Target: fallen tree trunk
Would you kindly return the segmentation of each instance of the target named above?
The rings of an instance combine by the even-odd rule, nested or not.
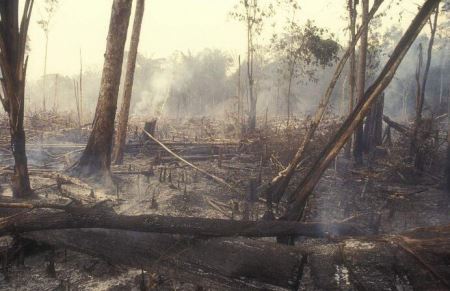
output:
[[[330,224],[320,223],[305,223],[274,221],[242,221],[188,217],[175,217],[156,215],[139,215],[135,216],[119,215],[103,209],[67,206],[67,205],[52,205],[48,203],[0,203],[0,207],[30,209],[34,210],[18,214],[10,218],[4,218],[0,223],[0,235],[13,234],[35,231],[54,229],[89,228],[117,229],[134,231],[191,235],[206,237],[240,236],[253,237],[273,237],[281,235],[293,235],[315,237],[362,235],[368,234],[356,226],[348,223],[334,223]],[[50,207],[56,209],[41,209]]]
[[[309,246],[287,246],[260,240],[219,238],[203,239],[163,234],[148,234],[126,231],[93,229],[89,230],[70,230],[48,231],[27,233],[24,237],[43,243],[72,249],[107,259],[110,263],[121,264],[141,268],[150,269],[164,275],[173,274],[177,279],[187,274],[203,279],[207,278],[219,282],[228,290],[242,290],[244,284],[248,284],[245,289],[259,288],[274,289],[264,284],[295,290],[300,286],[307,290],[393,290],[396,286],[408,290],[444,290],[449,287],[450,268],[448,264],[450,257],[450,225],[440,227],[419,229],[401,235],[343,239],[336,242],[317,241]],[[196,279],[196,283],[205,287],[205,281]]]
[[[392,128],[408,137],[412,136],[411,135],[411,133],[409,129],[405,126],[401,124],[394,121],[387,116],[385,115],[383,115],[383,121]]]

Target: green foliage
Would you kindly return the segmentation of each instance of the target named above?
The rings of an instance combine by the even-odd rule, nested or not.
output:
[[[337,55],[340,48],[339,44],[333,39],[326,29],[316,26],[313,21],[308,20],[304,26],[301,26],[295,22],[291,21],[287,26],[282,34],[273,36],[272,44],[274,54],[284,62],[288,68],[287,72],[295,77],[304,76],[306,75],[310,80],[314,80],[314,77],[317,67],[331,66],[336,59]]]

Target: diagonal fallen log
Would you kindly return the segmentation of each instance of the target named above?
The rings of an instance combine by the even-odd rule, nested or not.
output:
[[[176,217],[156,215],[143,215],[131,216],[115,214],[114,212],[96,208],[76,207],[65,204],[53,206],[48,203],[0,203],[0,207],[31,209],[34,211],[27,211],[9,218],[0,219],[0,235],[54,229],[93,228],[117,229],[141,232],[148,232],[192,235],[204,237],[244,236],[249,237],[273,237],[283,235],[318,237],[339,236],[357,236],[364,235],[368,233],[352,223],[305,223],[274,221],[242,221],[189,217]],[[55,208],[53,209],[41,209],[43,208]]]
[[[373,17],[380,6],[383,2],[383,0],[377,0],[373,5],[368,16],[368,21],[361,26],[358,30],[353,41],[346,50],[338,64],[329,85],[324,94],[321,98],[313,119],[310,124],[304,137],[294,157],[287,167],[282,171],[280,171],[276,177],[274,177],[266,191],[266,197],[272,196],[272,202],[277,203],[281,200],[297,167],[304,157],[305,152],[311,141],[325,113],[327,107],[331,98],[332,93],[349,57],[354,49],[358,40],[361,36],[365,28]]]
[[[161,142],[145,130],[142,131],[149,137],[149,138],[155,142],[170,154],[182,162],[196,170],[208,178],[226,187],[236,194],[241,195],[242,195],[240,191],[228,183],[223,179],[211,174],[204,170],[196,166],[175,153]]]
[[[94,229],[88,230],[67,230],[45,231],[28,233],[23,236],[29,239],[48,244],[72,249],[107,259],[111,263],[120,264],[152,270],[164,275],[170,275],[179,279],[186,275],[194,276],[188,280],[206,288],[205,278],[220,282],[222,290],[251,290],[255,289],[274,290],[279,287],[295,290],[301,285],[303,290],[390,290],[398,288],[406,290],[445,290],[449,287],[450,267],[448,263],[450,256],[450,225],[440,227],[419,229],[399,235],[352,238],[347,238],[333,242],[321,240],[309,245],[287,246],[265,241],[240,238],[225,238],[197,239],[192,237],[161,234],[140,233],[127,231]],[[304,280],[307,269],[310,273],[310,281]],[[340,275],[348,279],[339,280]]]
[[[392,128],[408,137],[412,136],[411,135],[411,133],[409,129],[405,126],[401,124],[394,121],[387,116],[385,115],[383,115],[383,121]]]
[[[320,179],[323,173],[338,154],[349,138],[365,117],[378,97],[390,83],[395,73],[403,58],[427,21],[429,17],[440,1],[438,0],[427,0],[421,8],[392,53],[390,58],[374,83],[369,87],[365,93],[365,97],[359,101],[352,113],[349,115],[335,135],[325,147],[313,165],[314,165],[302,181],[290,196],[290,200],[294,200],[290,207],[282,219],[291,220],[299,220],[302,216],[307,199]]]

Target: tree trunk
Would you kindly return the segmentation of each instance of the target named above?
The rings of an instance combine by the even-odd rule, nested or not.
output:
[[[33,212],[16,213],[9,217],[5,217],[0,227],[0,235],[55,229],[94,228],[116,229],[143,232],[149,232],[190,235],[205,237],[243,236],[248,237],[273,237],[286,235],[314,237],[341,236],[359,236],[371,234],[356,225],[348,223],[304,223],[281,221],[242,221],[188,217],[176,217],[156,215],[139,215],[131,216],[116,214],[112,211],[100,209],[83,207],[68,207],[34,203],[0,203],[0,206],[12,209],[34,209]],[[44,209],[37,209],[41,207],[47,207],[54,210]]]
[[[249,88],[249,105],[248,128],[249,132],[253,132],[256,128],[256,109],[257,101],[256,96],[254,90],[254,78],[253,74],[254,64],[254,53],[252,24],[252,20],[248,14],[247,16],[247,46],[248,44],[247,51],[247,72]]]
[[[0,63],[1,73],[3,77],[2,81],[2,85],[4,92],[4,96],[1,100],[5,110],[8,114],[9,120],[11,139],[11,148],[15,163],[14,172],[12,179],[12,186],[13,196],[17,198],[26,198],[31,196],[32,192],[29,180],[25,143],[26,141],[24,127],[24,108],[25,102],[24,98],[27,61],[25,60],[25,51],[27,34],[33,3],[33,1],[25,1],[24,12],[19,30],[19,15],[18,1],[2,1],[0,4]]]
[[[394,76],[397,69],[411,45],[425,24],[428,18],[440,1],[438,0],[427,0],[418,13],[395,48],[390,58],[374,83],[366,92],[364,98],[360,100],[352,113],[344,122],[341,127],[327,145],[317,159],[313,164],[314,165],[293,193],[291,197],[295,199],[283,219],[294,220],[299,220],[302,216],[304,207],[308,197],[312,192],[323,173],[334,159],[356,129],[360,125],[372,106],[380,95],[389,84]]]
[[[132,1],[128,0],[114,0],[112,7],[111,17],[107,41],[106,51],[99,96],[93,123],[93,128],[86,147],[75,169],[76,172],[83,176],[96,176],[100,178],[105,178],[107,182],[110,177],[111,153],[113,134],[119,87],[121,75],[124,50],[128,27],[131,10]]]
[[[356,88],[356,97],[358,102],[364,98],[365,87],[366,67],[367,50],[368,34],[368,27],[366,27],[363,32],[360,42],[359,55],[358,68]],[[353,152],[355,161],[359,165],[363,163],[363,128],[362,124],[358,126],[355,135],[355,139]],[[362,22],[367,24],[368,18],[368,12],[369,0],[362,0]]]
[[[354,53],[354,49],[357,41],[361,36],[364,26],[358,29],[358,31],[336,67],[335,71],[328,87],[324,94],[322,95],[313,119],[295,155],[286,168],[278,173],[278,175],[272,179],[265,193],[265,195],[269,204],[273,202],[277,203],[281,200],[298,165],[302,160],[306,150],[314,136],[317,129],[325,113],[331,97],[332,93],[348,59]],[[374,3],[369,14],[369,21],[373,17],[383,1],[381,0]]]
[[[419,46],[419,58],[418,67],[416,73],[417,90],[416,93],[416,114],[414,126],[413,138],[411,142],[411,154],[414,158],[414,164],[417,170],[424,171],[424,153],[421,147],[423,141],[421,137],[422,118],[423,108],[425,97],[426,86],[430,67],[431,64],[432,52],[437,25],[439,11],[437,7],[436,10],[433,22],[429,20],[431,31],[427,52],[427,58],[425,68],[423,75],[422,80],[420,80],[420,76],[421,68],[423,60],[422,55],[422,45]]]
[[[129,52],[128,54],[127,67],[125,79],[123,101],[119,117],[118,128],[115,139],[115,146],[113,154],[113,159],[116,164],[122,164],[127,133],[128,122],[134,77],[140,34],[142,21],[144,13],[145,0],[138,0],[136,3],[136,8],[135,13],[132,33]]]
[[[349,115],[353,110],[354,105],[355,83],[355,70],[356,68],[355,47],[354,43],[355,39],[355,29],[356,15],[357,13],[355,5],[354,0],[349,0],[348,3],[349,16],[350,20],[349,31],[350,36],[349,39],[349,48],[351,48],[350,57],[349,72],[349,76],[348,80],[349,84],[349,98],[348,96],[349,104],[348,102]],[[347,157],[350,157],[351,153],[352,145],[352,138],[351,136],[346,145],[345,152]],[[353,46],[350,45],[353,44]]]
[[[447,101],[447,147],[447,155],[446,174],[447,178],[446,185],[447,192],[450,193],[450,94],[448,94]],[[449,202],[450,202],[450,194],[448,198]]]
[[[26,233],[23,237],[59,247],[69,248],[106,259],[110,263],[126,265],[160,273],[176,279],[196,283],[202,287],[223,290],[277,290],[281,287],[291,290],[315,290],[393,290],[397,289],[412,290],[446,290],[450,287],[449,282],[450,270],[448,263],[450,256],[450,235],[449,226],[417,229],[398,235],[338,239],[338,241],[316,241],[305,246],[286,246],[265,241],[240,238],[200,238],[152,233],[142,233],[127,231],[94,229],[86,230],[58,230]],[[340,270],[345,279],[339,280]]]
[[[366,119],[364,127],[364,134],[363,138],[364,144],[364,148],[365,152],[371,155],[376,147],[382,144],[382,124],[383,120],[384,98],[384,93],[382,93],[380,97],[378,97],[377,101],[369,113]]]

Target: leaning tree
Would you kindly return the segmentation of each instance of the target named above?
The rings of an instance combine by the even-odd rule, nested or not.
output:
[[[115,138],[115,145],[113,153],[113,159],[116,164],[122,164],[126,139],[130,106],[133,86],[136,63],[142,21],[144,13],[145,0],[137,0],[131,39],[130,48],[128,55],[127,66],[124,85],[123,101],[119,115],[118,128]]]
[[[17,198],[24,198],[32,196],[32,191],[29,180],[25,143],[24,118],[24,104],[25,81],[27,66],[27,58],[25,58],[26,49],[27,35],[34,0],[26,0],[25,3],[22,17],[19,24],[19,1],[0,1],[0,61],[1,81],[3,96],[0,92],[0,100],[9,117],[9,121],[11,138],[11,148],[15,163],[14,172],[12,179],[12,184],[13,196]]]
[[[73,170],[80,175],[88,177],[91,176],[102,179],[104,183],[110,180],[110,174],[111,156],[115,117],[117,105],[119,86],[122,69],[124,50],[131,11],[132,1],[128,0],[114,0],[113,2],[106,47],[105,60],[103,70],[99,96],[91,132],[87,145],[80,159]]]

